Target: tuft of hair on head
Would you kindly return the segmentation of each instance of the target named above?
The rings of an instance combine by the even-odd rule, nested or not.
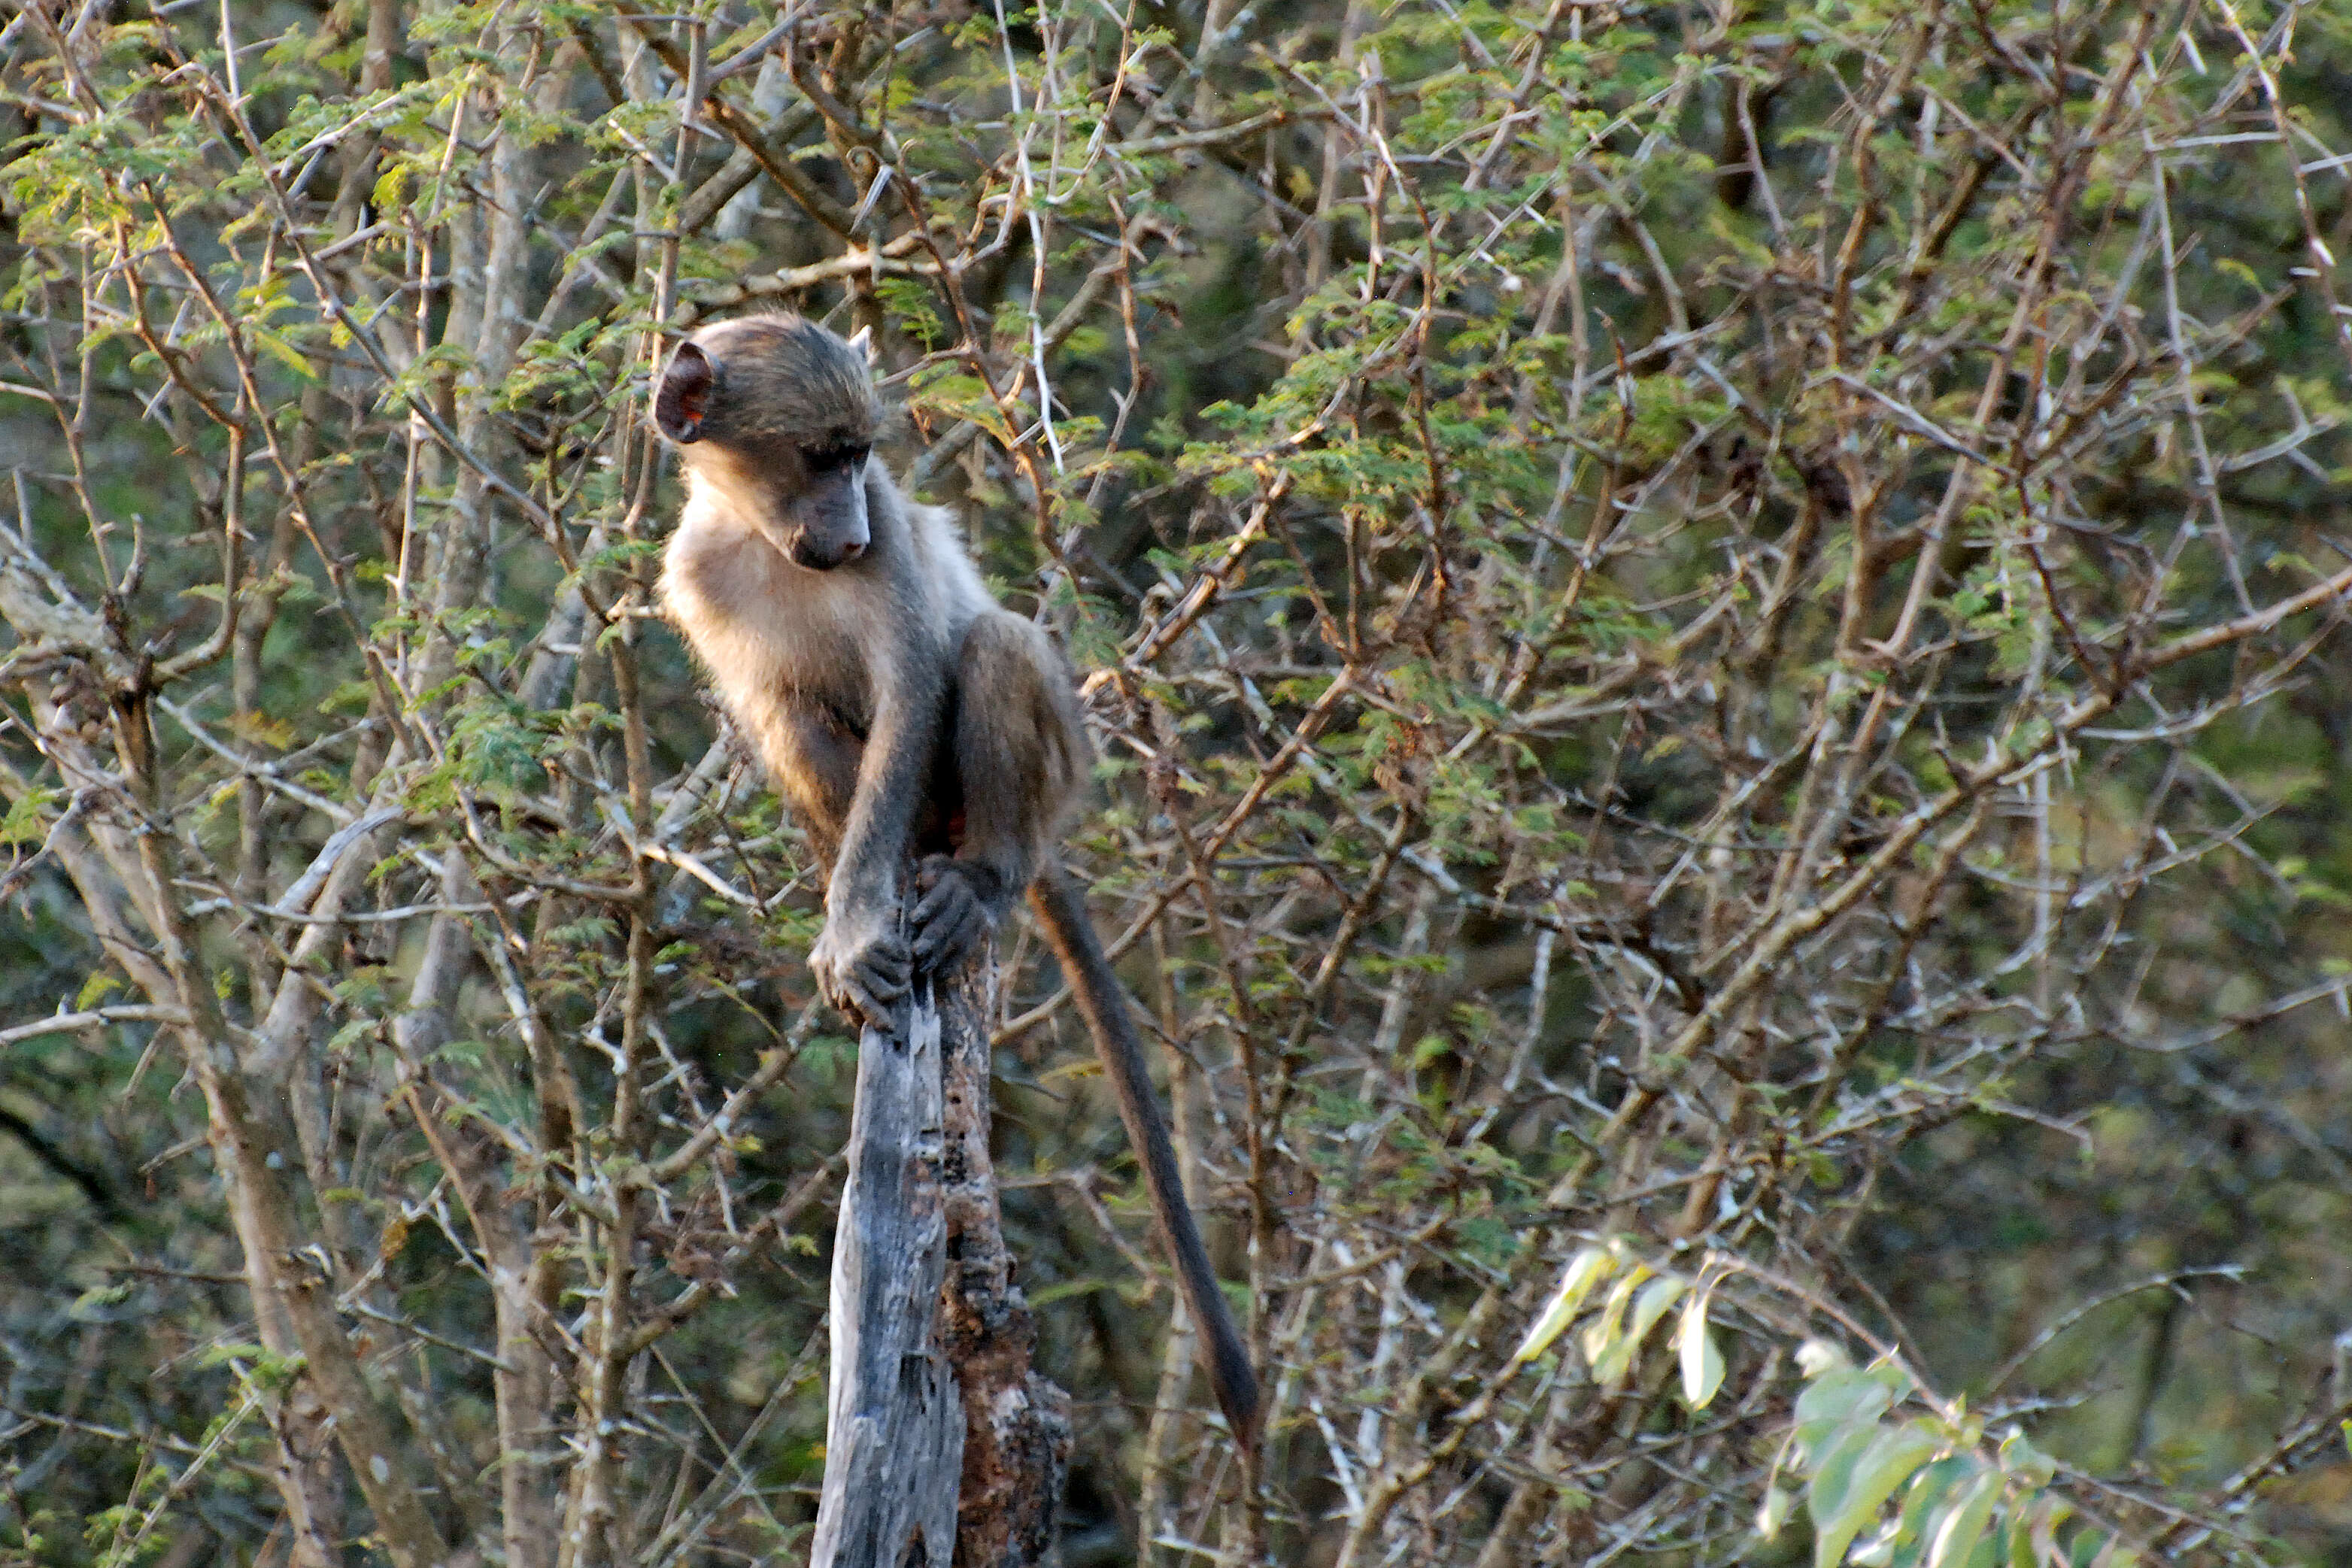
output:
[[[854,343],[795,313],[768,312],[722,321],[699,329],[675,351],[655,397],[655,417],[664,434],[683,445],[705,439],[735,445],[781,441],[814,444],[868,445],[882,420],[882,408],[873,386],[867,343]]]

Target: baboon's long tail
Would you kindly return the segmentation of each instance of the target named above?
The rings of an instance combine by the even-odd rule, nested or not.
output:
[[[1236,1438],[1246,1450],[1255,1448],[1260,1416],[1258,1385],[1244,1343],[1221,1291],[1185,1195],[1166,1124],[1148,1070],[1142,1046],[1120,988],[1099,944],[1078,891],[1059,865],[1047,865],[1032,883],[1028,896],[1097,1047],[1141,1166],[1164,1246],[1175,1267],[1190,1313],[1208,1346],[1208,1366],[1213,1389]]]

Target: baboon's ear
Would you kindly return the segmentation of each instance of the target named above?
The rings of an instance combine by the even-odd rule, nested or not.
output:
[[[869,371],[873,368],[876,358],[870,328],[861,326],[846,340],[851,350],[857,355]]]
[[[690,341],[679,344],[657,388],[654,409],[656,423],[665,435],[682,445],[700,440],[703,423],[718,377],[717,368],[703,350]]]

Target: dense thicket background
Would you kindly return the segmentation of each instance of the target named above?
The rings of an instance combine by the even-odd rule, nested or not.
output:
[[[1463,1564],[2059,1561],[2352,1563],[2352,961],[2351,444],[2352,13],[2332,0],[1417,0],[537,3],[9,0],[0,55],[7,165],[0,373],[0,1561],[643,1564],[795,1560],[821,1463],[825,1267],[854,1049],[801,966],[817,904],[803,844],[707,704],[648,592],[677,480],[645,417],[649,371],[696,319],[784,305],[877,332],[912,487],[956,509],[1007,601],[1054,626],[1082,672],[1105,766],[1073,854],[1165,1058],[1198,1195],[1268,1378],[1273,1435],[1253,1489],[1194,1377],[1115,1119],[1034,944],[1005,933],[998,1143],[1009,1226],[1079,1431],[1064,1561]],[[1574,1330],[1514,1353],[1575,1258]]]

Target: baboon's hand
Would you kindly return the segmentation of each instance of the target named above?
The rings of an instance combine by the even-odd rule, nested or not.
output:
[[[918,886],[923,894],[913,914],[913,959],[918,968],[925,973],[951,974],[995,922],[987,894],[996,879],[983,868],[942,854],[926,857],[918,869]]]
[[[858,902],[828,915],[825,927],[811,951],[809,963],[821,992],[834,1007],[857,1015],[869,1024],[887,1028],[892,1005],[907,993],[912,972],[908,945],[896,932],[884,900]]]

